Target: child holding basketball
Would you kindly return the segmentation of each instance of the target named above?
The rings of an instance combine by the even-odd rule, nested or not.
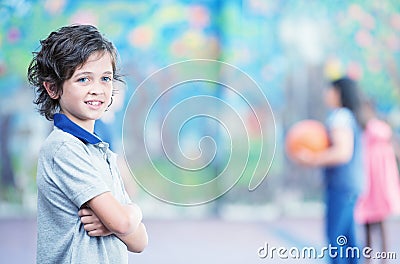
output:
[[[116,155],[108,149],[108,145],[93,133],[95,120],[99,119],[112,102],[113,82],[122,80],[117,70],[117,53],[112,43],[103,37],[94,26],[86,25],[74,25],[60,28],[41,41],[41,50],[35,53],[28,70],[28,80],[35,88],[37,95],[35,102],[38,106],[40,113],[50,120],[54,120],[54,129],[44,143],[39,154],[37,174],[38,198],[38,212],[37,263],[128,263],[128,251],[140,252],[147,246],[147,233],[142,221],[142,214],[140,208],[132,202],[126,192],[117,168]]]
[[[354,81],[345,77],[332,82],[326,94],[326,102],[331,111],[326,122],[330,141],[330,145],[327,149],[320,152],[312,152],[304,149],[296,158],[300,163],[311,166],[319,166],[324,168],[324,179],[326,191],[326,230],[329,244],[338,247],[343,247],[345,252],[347,247],[357,247],[355,232],[354,210],[359,195],[363,188],[363,168],[361,146],[361,128],[359,120],[360,98],[357,85]],[[359,258],[344,254],[343,256],[338,256],[332,259],[332,263],[357,263]],[[344,244],[339,244],[338,240],[340,236],[345,236],[348,241]]]

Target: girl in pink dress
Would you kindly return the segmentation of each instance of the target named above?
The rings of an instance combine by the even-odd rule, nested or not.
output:
[[[400,213],[400,186],[399,173],[396,161],[396,157],[392,143],[392,131],[389,125],[375,117],[372,117],[368,120],[365,126],[363,141],[366,182],[366,187],[364,193],[360,196],[355,212],[355,218],[361,223],[365,225],[366,231],[366,245],[371,248],[371,227],[374,226],[380,227],[382,251],[386,253],[386,245],[384,227],[384,221],[390,216],[394,214]],[[371,105],[366,110],[371,116],[372,112]]]

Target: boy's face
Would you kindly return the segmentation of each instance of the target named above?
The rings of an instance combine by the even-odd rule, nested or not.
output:
[[[59,101],[61,112],[65,114],[68,118],[88,131],[93,132],[95,120],[99,119],[107,108],[111,101],[111,97],[113,88],[113,71],[111,57],[108,52],[102,53],[97,52],[92,54],[84,64],[76,69],[71,78],[65,81],[63,85],[63,91]]]

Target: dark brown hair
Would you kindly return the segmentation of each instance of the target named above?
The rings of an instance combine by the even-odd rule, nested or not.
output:
[[[54,99],[50,97],[43,84],[44,81],[50,83],[52,92],[59,97],[63,93],[62,88],[65,81],[71,78],[76,69],[85,63],[90,56],[96,52],[108,52],[112,58],[113,77],[114,81],[119,81],[123,82],[121,75],[118,73],[117,64],[118,55],[116,49],[113,44],[109,41],[98,31],[96,27],[89,25],[74,25],[61,28],[53,32],[45,39],[40,41],[41,47],[40,51],[33,53],[33,58],[29,66],[27,76],[29,83],[35,87],[36,95],[34,103],[38,105],[39,112],[49,120],[53,120],[53,116],[59,109],[59,99]]]
[[[331,84],[338,92],[339,90],[342,106],[347,108],[352,111],[355,116],[358,123],[360,124],[362,123],[361,118],[361,97],[362,95],[356,82],[348,77],[346,76],[339,79],[332,81]]]

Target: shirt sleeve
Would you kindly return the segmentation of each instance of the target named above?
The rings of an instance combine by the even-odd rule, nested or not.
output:
[[[55,153],[53,159],[53,180],[55,183],[74,204],[79,208],[86,202],[99,195],[110,190],[105,182],[101,178],[98,170],[91,161],[91,158],[82,142],[73,142],[69,141],[63,143]]]
[[[337,110],[332,116],[328,123],[328,126],[330,130],[331,130],[339,128],[348,128],[352,129],[354,121],[354,117],[350,110],[341,108],[343,109],[341,109]]]

